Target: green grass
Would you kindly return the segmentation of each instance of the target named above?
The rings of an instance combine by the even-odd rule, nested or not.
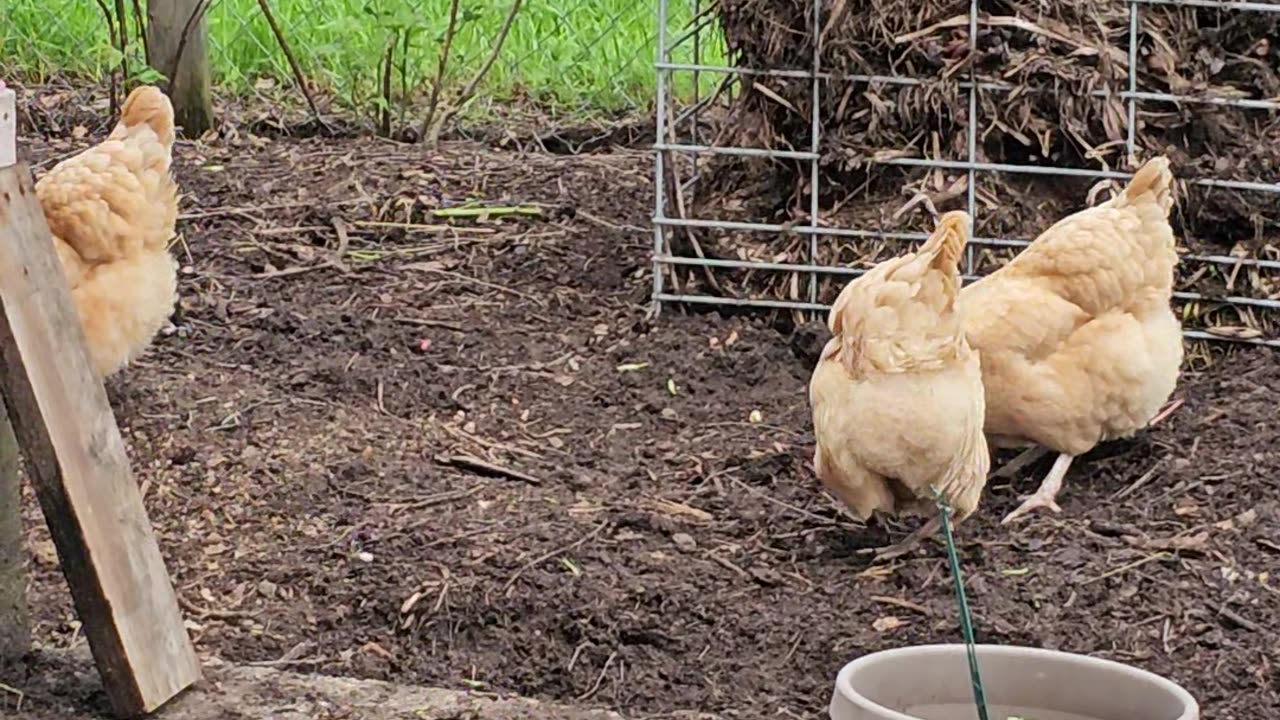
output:
[[[656,0],[525,0],[502,53],[481,87],[482,97],[493,104],[525,99],[568,112],[614,112],[647,108],[654,96],[655,76],[652,65],[656,52]],[[389,38],[398,33],[394,81],[394,102],[419,107],[435,72],[439,42],[447,25],[449,0],[274,0],[271,5],[310,82],[365,113],[377,106],[380,69]],[[56,74],[101,79],[118,57],[108,43],[106,22],[95,0],[4,0],[0,9],[0,73],[36,80]],[[216,84],[225,92],[246,93],[265,80],[289,82],[289,68],[254,0],[215,0],[208,14],[212,64]],[[509,7],[509,0],[464,0],[445,88],[458,88],[472,77],[485,58]],[[693,0],[670,0],[669,33],[682,34],[691,16]],[[724,65],[723,44],[709,37],[703,41],[702,63]],[[691,92],[692,78],[680,73],[675,82],[679,94]],[[677,62],[694,62],[691,42],[676,51]],[[703,86],[713,86],[719,77],[704,77]]]

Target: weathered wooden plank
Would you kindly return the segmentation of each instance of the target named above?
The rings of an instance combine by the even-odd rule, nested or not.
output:
[[[19,448],[10,422],[0,403],[0,663],[21,658],[30,650],[30,631],[28,607],[25,596],[27,579],[24,567],[25,554],[21,507],[21,488]]]
[[[16,164],[16,130],[17,126],[16,95],[11,89],[6,89],[4,83],[0,80],[0,169]]]
[[[129,717],[152,711],[201,678],[199,666],[176,601],[176,597],[129,466],[123,442],[100,379],[92,371],[81,327],[56,256],[28,166],[20,164],[0,170],[0,386],[34,485],[105,688],[117,713]]]
[[[30,627],[25,596],[26,580],[21,512],[21,485],[19,448],[6,412],[0,412],[0,661],[16,659],[26,654],[30,646]],[[16,100],[14,92],[5,88],[0,80],[0,169],[16,164]]]

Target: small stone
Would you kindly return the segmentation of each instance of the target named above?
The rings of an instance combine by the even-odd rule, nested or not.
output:
[[[693,537],[685,533],[676,533],[672,535],[672,540],[678,548],[686,552],[691,552],[697,549],[697,544]]]
[[[367,564],[373,562],[374,556],[370,553],[366,551],[361,551],[356,554],[356,558],[360,561]]]
[[[264,579],[258,583],[257,590],[259,594],[266,598],[274,598],[276,595],[279,587],[273,582]]]
[[[882,633],[890,632],[899,628],[905,624],[902,620],[895,616],[884,616],[876,619],[872,624],[874,630]]]

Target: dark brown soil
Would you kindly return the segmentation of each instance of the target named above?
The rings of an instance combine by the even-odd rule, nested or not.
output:
[[[271,661],[294,669],[508,693],[617,709],[632,717],[817,718],[823,713],[837,668],[861,654],[889,647],[960,639],[943,551],[934,545],[891,567],[871,567],[857,549],[885,543],[886,534],[853,525],[814,483],[806,390],[815,333],[789,337],[760,320],[665,312],[649,320],[651,158],[636,149],[561,157],[453,144],[437,152],[371,140],[265,140],[243,134],[212,146],[182,146],[178,173],[185,189],[181,328],[111,384],[147,503],[201,652],[234,662]],[[997,520],[1016,504],[1014,489],[998,484],[958,537],[981,641],[1068,649],[1132,663],[1184,683],[1214,720],[1273,718],[1280,707],[1276,621],[1280,614],[1280,428],[1275,409],[1280,367],[1274,354],[1239,352],[1187,375],[1179,393],[1187,402],[1165,425],[1130,442],[1110,445],[1076,466],[1060,499],[1064,512],[1005,529]],[[38,639],[49,648],[83,643],[34,501],[28,507]],[[431,229],[430,209],[469,198],[495,205],[539,202],[543,217],[455,223],[456,230]],[[58,692],[36,665],[1,678],[29,692],[28,708],[53,717],[94,698]],[[467,456],[513,471],[502,476],[466,466]],[[36,148],[41,159],[75,149],[62,141]]]

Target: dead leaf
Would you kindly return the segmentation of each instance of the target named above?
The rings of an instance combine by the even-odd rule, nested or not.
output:
[[[886,632],[890,632],[899,628],[907,623],[895,616],[890,615],[877,618],[872,625],[875,630],[882,633]]]
[[[662,499],[655,499],[650,502],[651,507],[655,510],[665,514],[691,517],[701,521],[709,521],[714,518],[711,514],[703,510],[678,502]]]

